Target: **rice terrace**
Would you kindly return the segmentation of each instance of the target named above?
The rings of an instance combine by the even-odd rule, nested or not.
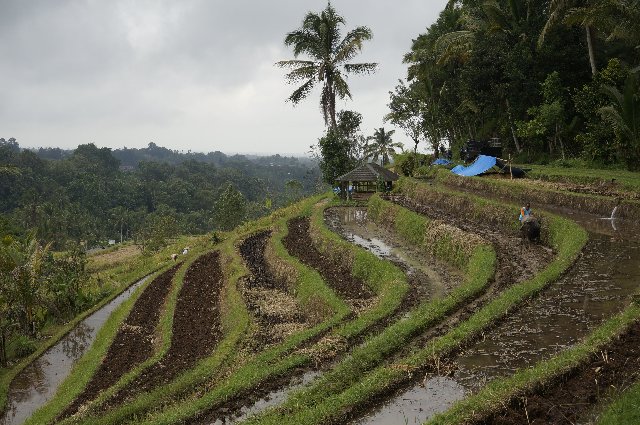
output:
[[[36,13],[30,6],[7,5],[8,39],[20,46],[0,75],[13,88],[38,83],[38,108],[59,103],[55,125],[47,127],[45,109],[0,108],[0,128],[23,133],[21,140],[0,138],[0,425],[224,425],[379,425],[404,424],[447,425],[640,424],[640,34],[638,1],[443,1],[411,6],[405,27],[417,21],[420,29],[401,52],[388,31],[400,31],[397,7],[373,0],[364,7],[336,0],[304,14],[309,5],[256,4],[251,8],[227,2],[176,2],[176,6],[91,2]],[[384,90],[380,120],[368,137],[360,129],[371,125],[359,111],[339,109],[350,101],[366,112],[371,105],[356,102],[360,90],[372,105],[386,82],[374,79],[375,92],[347,77],[373,78],[381,62],[352,62],[369,47],[376,53],[373,29],[381,34],[378,54],[391,45],[403,75]],[[139,131],[179,140],[176,150],[158,146],[111,148],[89,143],[63,150],[37,137],[60,128],[97,140],[141,138]],[[276,114],[284,99],[295,106],[319,94],[312,119],[323,126],[319,135],[288,110],[286,119]],[[45,79],[24,60],[37,43],[51,72]],[[276,69],[295,89],[279,92],[255,70]],[[270,19],[256,28],[224,26],[249,11]],[[101,64],[100,73],[60,52],[65,43]],[[252,153],[228,155],[192,141],[215,134],[227,151]],[[310,155],[285,155],[289,138],[313,147]],[[345,8],[356,25],[361,17],[372,20],[372,27],[354,25],[337,11]],[[231,44],[202,45],[202,36]],[[104,84],[105,75],[116,76],[120,84]],[[216,66],[223,56],[233,71]],[[68,25],[84,32],[69,38]],[[77,124],[86,119],[97,135]],[[233,62],[251,55],[251,65]],[[215,127],[202,123],[217,116]],[[38,128],[29,133],[24,121]]]

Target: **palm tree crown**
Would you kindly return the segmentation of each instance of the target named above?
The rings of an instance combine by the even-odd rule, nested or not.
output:
[[[308,96],[315,84],[319,82],[323,84],[320,104],[324,119],[326,125],[336,128],[336,95],[342,99],[346,97],[351,98],[351,93],[343,74],[368,74],[376,71],[377,63],[347,63],[361,51],[363,42],[372,38],[372,32],[368,27],[360,26],[349,32],[341,39],[340,25],[345,25],[344,18],[336,13],[334,9],[329,2],[327,6],[319,15],[310,11],[305,17],[301,28],[287,34],[284,45],[293,46],[294,57],[304,54],[308,56],[310,60],[300,60],[296,59],[277,62],[278,67],[292,69],[286,76],[288,83],[304,83],[289,96],[288,100],[295,104]]]
[[[373,161],[377,161],[381,157],[381,165],[383,166],[389,163],[389,157],[395,153],[395,148],[401,148],[404,146],[399,142],[393,142],[391,135],[392,136],[395,130],[387,131],[382,127],[375,130],[373,135],[367,138],[373,142],[368,144],[365,151],[366,157],[372,157]]]

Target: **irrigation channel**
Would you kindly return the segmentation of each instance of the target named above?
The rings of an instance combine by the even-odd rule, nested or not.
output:
[[[637,290],[640,279],[640,227],[620,219],[613,221],[587,214],[576,213],[546,205],[545,210],[570,217],[588,230],[589,240],[581,256],[565,276],[553,284],[540,295],[503,320],[481,340],[474,343],[455,357],[447,368],[447,376],[428,375],[419,383],[394,395],[384,403],[354,422],[358,424],[420,424],[447,408],[456,401],[483,387],[488,381],[511,374],[518,369],[529,366],[574,344],[605,320],[626,307]],[[342,220],[339,227],[343,236],[381,256],[406,261],[406,252],[390,245],[384,239],[366,219],[366,210],[350,207],[342,214],[334,215]]]
[[[127,300],[148,278],[148,276],[136,282],[111,301],[82,321],[58,342],[30,364],[14,378],[9,389],[7,407],[4,414],[0,419],[0,425],[16,425],[21,424],[37,410],[52,398],[59,386],[69,374],[74,364],[89,348],[95,339],[100,329],[114,310]]]

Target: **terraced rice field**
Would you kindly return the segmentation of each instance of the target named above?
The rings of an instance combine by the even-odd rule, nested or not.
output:
[[[28,423],[37,424],[347,424],[447,423],[490,424],[595,423],[622,392],[640,380],[639,322],[640,318],[640,236],[637,197],[631,196],[622,202],[623,219],[606,221],[603,213],[626,193],[581,184],[539,183],[524,186],[481,178],[462,180],[441,174],[429,183],[404,178],[391,196],[374,196],[360,206],[342,206],[328,195],[311,198],[224,235],[223,242],[202,241],[182,263],[165,265],[116,309],[81,355],[69,359],[74,365],[53,396],[27,412],[11,401],[0,424]],[[531,243],[521,237],[516,215],[523,196],[537,201],[535,211],[544,226],[540,243]],[[17,375],[13,387],[29,384],[29,375]],[[589,202],[590,208],[566,210]]]

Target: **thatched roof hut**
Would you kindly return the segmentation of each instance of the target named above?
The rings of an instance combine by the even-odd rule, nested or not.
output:
[[[392,189],[392,182],[398,180],[399,176],[395,173],[375,163],[366,163],[359,166],[355,169],[343,175],[336,178],[336,182],[338,182],[343,196],[347,196],[349,184],[353,186],[353,193],[359,193],[376,192],[378,189],[378,182],[383,182],[386,190]]]

